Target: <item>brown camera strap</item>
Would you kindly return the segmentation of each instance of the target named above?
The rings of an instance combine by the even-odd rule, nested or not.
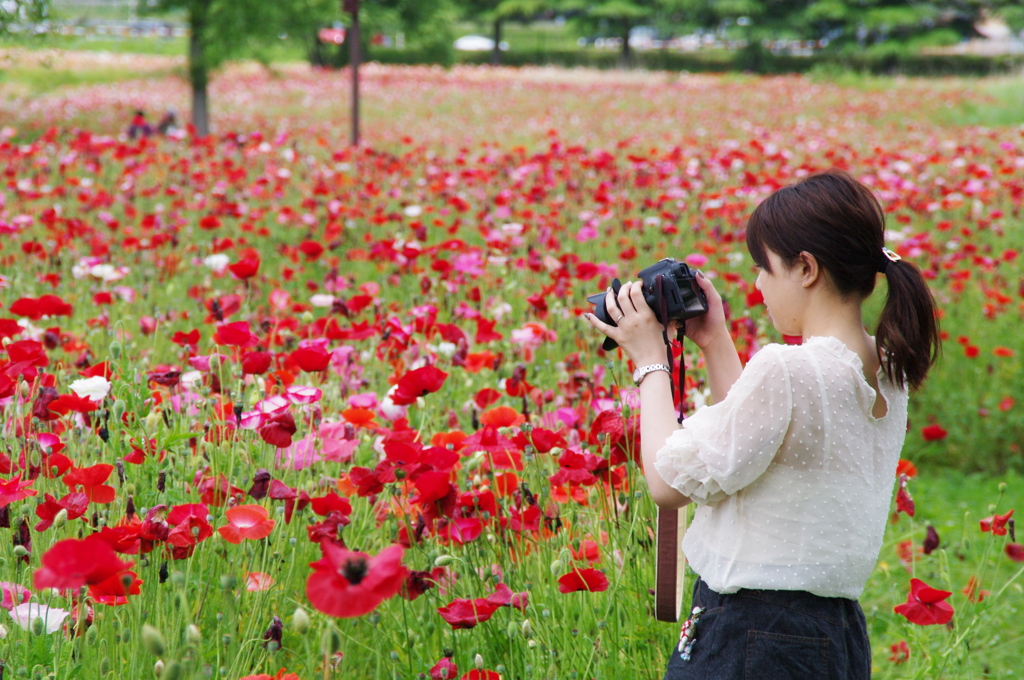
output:
[[[655,615],[657,620],[665,622],[675,622],[679,619],[685,583],[685,560],[681,550],[681,541],[687,527],[686,508],[672,509],[659,508],[657,515],[656,561],[655,588]]]

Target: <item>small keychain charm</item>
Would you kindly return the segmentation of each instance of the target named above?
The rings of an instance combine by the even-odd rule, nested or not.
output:
[[[701,607],[694,607],[689,618],[682,624],[679,641],[677,649],[683,661],[690,661],[692,648],[695,641],[696,626],[705,609]]]

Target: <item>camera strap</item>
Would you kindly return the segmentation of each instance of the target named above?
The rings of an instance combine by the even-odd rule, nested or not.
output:
[[[657,514],[655,594],[655,614],[657,621],[674,622],[678,621],[681,608],[685,577],[685,561],[681,549],[681,541],[687,525],[685,507],[677,509],[658,508]],[[659,275],[654,279],[659,303],[659,316],[663,323],[663,338],[667,351],[673,409],[676,403],[676,388],[672,375],[675,364],[672,346],[669,336],[670,321],[663,289],[663,277]],[[681,355],[678,367],[678,382],[680,393],[678,423],[683,423],[683,401],[685,385],[685,357]],[[677,333],[677,341],[682,342],[685,332],[685,320]]]

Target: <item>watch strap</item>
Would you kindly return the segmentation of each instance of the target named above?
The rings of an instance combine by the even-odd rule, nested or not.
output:
[[[644,378],[651,373],[659,371],[664,371],[671,376],[671,368],[664,364],[652,364],[637,368],[633,375],[633,379],[636,386],[639,387]]]

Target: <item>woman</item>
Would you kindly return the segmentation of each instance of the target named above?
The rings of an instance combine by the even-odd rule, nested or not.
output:
[[[864,616],[857,601],[877,559],[892,495],[895,470],[905,435],[908,391],[919,387],[937,356],[939,339],[933,300],[919,271],[884,246],[884,212],[870,190],[842,171],[828,171],[775,192],[756,208],[747,224],[747,247],[759,270],[756,283],[777,331],[805,339],[799,346],[766,345],[743,368],[726,326],[721,297],[702,273],[697,278],[708,299],[709,313],[686,323],[686,335],[702,350],[714,405],[699,410],[677,430],[660,324],[645,302],[640,281],[624,284],[616,297],[609,291],[606,303],[618,326],[612,327],[587,314],[587,321],[617,342],[640,369],[642,459],[650,492],[659,507],[678,508],[693,501],[698,507],[682,548],[698,578],[694,588],[693,609],[672,652],[666,678],[756,678],[861,679],[870,677],[871,657]],[[878,272],[885,275],[889,292],[874,338],[863,328],[862,305],[874,290]]]

